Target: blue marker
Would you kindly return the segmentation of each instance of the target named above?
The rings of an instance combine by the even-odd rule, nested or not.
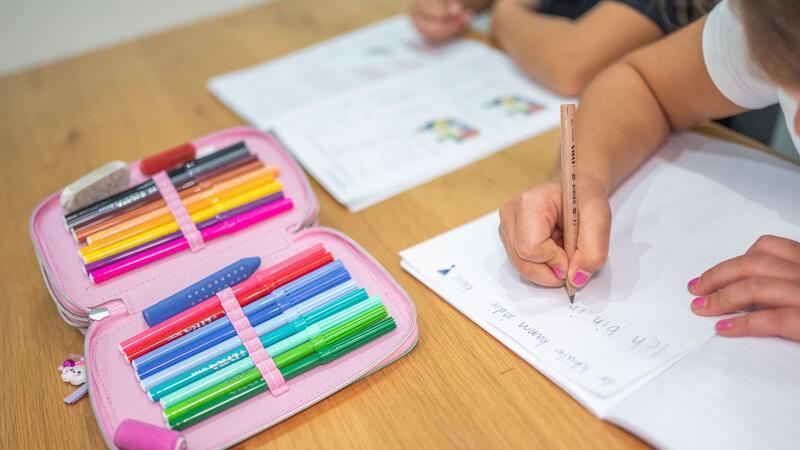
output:
[[[241,282],[250,277],[260,266],[261,261],[260,257],[248,257],[240,260],[228,266],[149,307],[143,311],[144,318],[151,327],[168,319],[215,295],[216,293]]]

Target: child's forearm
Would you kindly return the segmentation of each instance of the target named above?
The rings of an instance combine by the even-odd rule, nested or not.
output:
[[[576,119],[576,143],[581,154],[580,179],[599,183],[609,194],[653,153],[671,131],[670,124],[645,80],[629,62],[620,62],[600,74],[587,88],[581,97]]]
[[[703,59],[702,48],[702,30],[706,19],[700,19],[687,27],[652,45],[636,51],[600,74],[590,83],[581,97],[576,119],[576,140],[582,155],[580,172],[586,178],[600,182],[610,193],[654,152],[671,132],[686,129],[704,120],[732,115],[744,110],[723,96],[710,78]]]
[[[625,5],[614,2],[602,2],[576,20],[544,14],[527,9],[514,0],[498,0],[494,8],[493,33],[499,43],[529,76],[563,96],[577,96],[595,75],[630,51],[660,38],[664,33],[647,17]]]

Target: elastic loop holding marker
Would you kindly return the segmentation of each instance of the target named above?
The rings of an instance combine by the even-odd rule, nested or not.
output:
[[[251,324],[245,315],[231,288],[227,288],[217,293],[221,304],[235,330],[241,339],[244,346],[248,352],[249,356],[267,384],[271,393],[275,396],[279,395],[288,390],[288,386],[283,376],[266,350]]]
[[[152,180],[158,189],[168,208],[175,220],[188,243],[191,251],[194,252],[204,249],[205,245],[202,235],[191,218],[177,191],[165,171],[161,171],[156,173],[152,176]]]

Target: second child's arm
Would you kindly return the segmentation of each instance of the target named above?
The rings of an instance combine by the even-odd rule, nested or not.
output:
[[[595,75],[630,51],[661,38],[664,34],[653,21],[629,6],[616,2],[601,2],[577,20],[532,11],[518,0],[498,0],[494,7],[492,22],[492,32],[499,43],[528,75],[560,94],[566,96],[577,96]]]

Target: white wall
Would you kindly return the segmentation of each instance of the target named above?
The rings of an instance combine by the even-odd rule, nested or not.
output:
[[[266,2],[270,0],[0,0],[0,75],[70,56],[208,17]]]

